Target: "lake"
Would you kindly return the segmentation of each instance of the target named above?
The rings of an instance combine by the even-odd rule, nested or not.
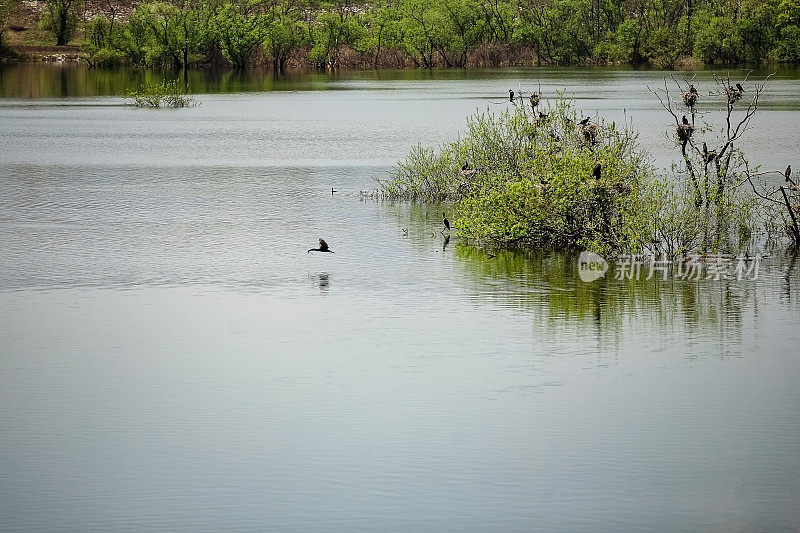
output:
[[[753,249],[763,259],[756,276],[731,280],[616,279],[614,265],[600,281],[581,282],[576,254],[553,251],[515,252],[480,249],[441,234],[441,207],[382,202],[366,194],[415,143],[431,146],[456,138],[475,109],[504,110],[508,89],[573,94],[580,111],[612,120],[632,120],[655,164],[665,168],[673,159],[668,118],[649,91],[671,73],[617,69],[553,69],[267,75],[188,73],[201,106],[153,110],[125,107],[122,95],[156,72],[94,71],[72,65],[21,64],[0,70],[0,531],[263,531],[798,530],[800,517],[800,259],[776,247]],[[774,74],[747,139],[751,162],[771,168],[799,167],[800,69]],[[306,253],[323,236],[335,254]],[[711,72],[697,72],[694,84],[708,89]]]

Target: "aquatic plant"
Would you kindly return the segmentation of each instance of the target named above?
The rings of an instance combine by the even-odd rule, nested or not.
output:
[[[472,241],[497,245],[576,246],[600,251],[619,250],[639,251],[643,246],[645,219],[651,215],[648,189],[653,171],[636,144],[636,136],[631,127],[603,121],[578,120],[571,101],[559,97],[547,110],[526,106],[528,100],[519,95],[512,108],[497,115],[486,111],[468,118],[468,131],[463,138],[443,146],[437,151],[416,146],[388,179],[378,180],[387,198],[431,202],[454,202],[456,227],[460,236]]]
[[[189,88],[177,80],[163,81],[157,83],[149,82],[142,83],[136,90],[130,90],[127,97],[133,100],[133,105],[137,107],[150,107],[155,108],[162,107],[168,107],[179,108],[200,104],[197,100],[189,96]]]

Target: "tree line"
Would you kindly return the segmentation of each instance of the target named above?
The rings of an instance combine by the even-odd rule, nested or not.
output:
[[[718,64],[800,61],[800,0],[370,0],[358,3],[342,0],[147,0],[123,16],[112,0],[103,13],[80,23],[77,14],[79,0],[48,0],[43,22],[59,45],[80,37],[93,64],[186,67],[224,62],[240,70],[261,62],[280,70],[292,66],[326,68],[447,67],[526,65],[623,64],[673,69],[689,61]]]

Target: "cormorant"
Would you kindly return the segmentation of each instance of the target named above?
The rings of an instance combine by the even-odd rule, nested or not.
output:
[[[696,95],[698,94],[696,89],[693,84],[690,84],[689,88],[689,92],[692,94]]]
[[[583,126],[587,125],[590,120],[590,117],[585,117],[578,123]]]
[[[313,248],[308,250],[308,254],[312,251],[335,253],[331,250],[330,250],[328,245],[324,239],[320,238],[319,239],[319,248]]]
[[[683,115],[682,117],[682,121],[683,125],[689,125],[689,122],[686,116],[687,115]]]
[[[509,89],[509,101],[512,102],[514,101],[514,91]]]
[[[598,163],[594,166],[592,173],[592,174],[595,179],[600,179],[601,177],[601,165],[602,164]]]
[[[448,219],[446,217],[445,212],[442,213],[443,217],[443,221],[444,227],[449,233],[450,229],[450,223]],[[440,232],[443,234],[444,233],[444,229]]]
[[[717,157],[717,154],[715,150],[709,151],[705,142],[703,142],[703,151],[702,153],[705,163],[707,163],[713,160]]]
[[[740,83],[737,82],[736,85],[737,90],[742,93],[746,92],[745,91]]]
[[[784,174],[785,176],[785,182],[789,182],[790,181],[791,169],[791,165],[788,165],[786,169]]]

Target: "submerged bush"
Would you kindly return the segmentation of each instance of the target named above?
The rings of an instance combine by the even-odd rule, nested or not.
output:
[[[468,119],[468,131],[464,138],[444,146],[439,153],[418,146],[381,186],[388,198],[455,203],[455,225],[461,236],[471,241],[498,245],[577,246],[601,252],[616,250],[640,251],[650,237],[648,218],[652,218],[653,170],[636,146],[636,136],[629,127],[590,121],[579,122],[571,103],[561,99],[546,113],[521,103],[499,115],[479,113]]]
[[[177,80],[171,81],[164,81],[157,83],[147,82],[140,85],[138,89],[129,92],[128,97],[133,99],[133,104],[137,107],[186,107],[192,105],[197,105],[196,100],[188,96],[188,85],[186,87]]]

